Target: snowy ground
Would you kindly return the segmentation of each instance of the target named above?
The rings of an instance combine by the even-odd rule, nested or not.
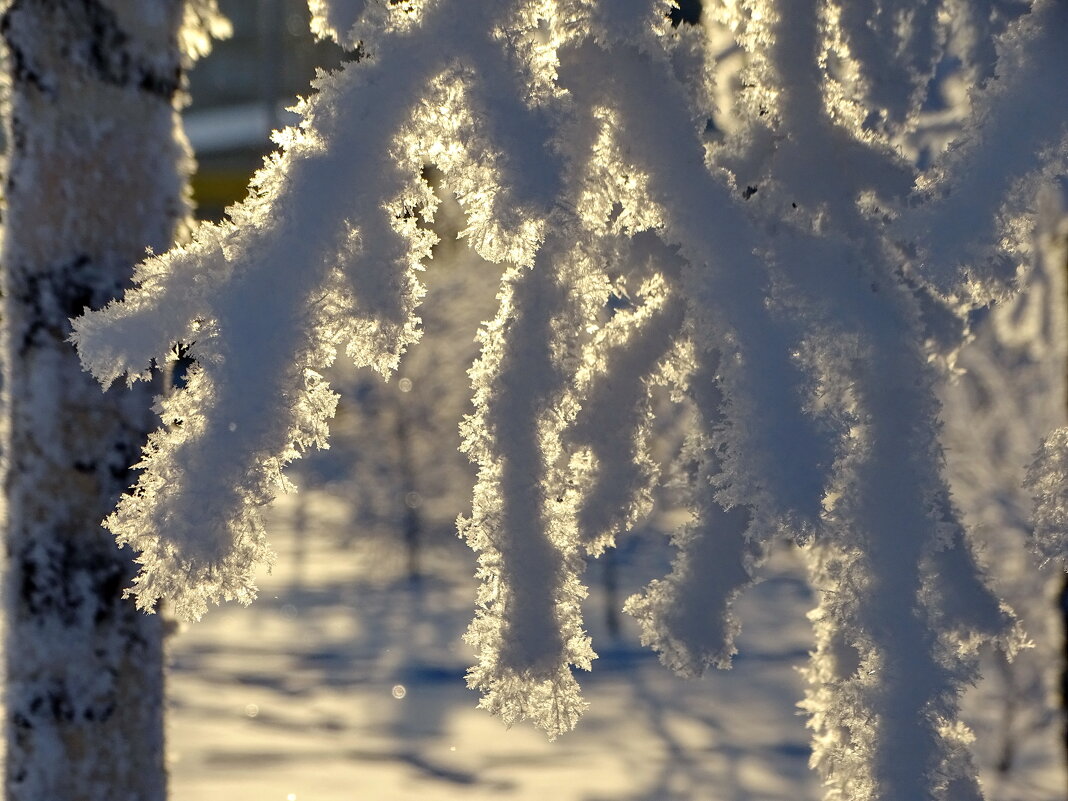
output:
[[[443,801],[472,798],[567,801],[799,801],[819,798],[818,782],[807,770],[807,733],[795,705],[803,690],[796,668],[805,661],[811,637],[805,613],[814,604],[797,555],[785,549],[773,559],[767,580],[748,593],[741,606],[745,627],[734,669],[691,682],[673,677],[637,644],[626,617],[622,637],[614,645],[604,633],[602,597],[592,593],[587,614],[600,658],[582,682],[590,708],[578,730],[552,744],[528,726],[508,729],[479,709],[461,677],[471,658],[459,639],[472,611],[472,560],[462,548],[437,550],[428,561],[429,578],[414,586],[405,578],[400,551],[374,538],[354,546],[338,533],[348,525],[348,503],[322,492],[287,497],[273,513],[272,539],[280,558],[252,608],[221,608],[172,637],[169,725],[173,801],[347,801],[351,799]],[[1038,737],[1022,745],[1014,775],[990,788],[991,799],[1063,799],[1063,776],[1051,765],[1049,742]],[[652,544],[631,552],[621,580],[623,594],[651,576],[664,552]],[[973,698],[985,742],[993,740],[997,722],[996,682]],[[596,564],[590,583],[599,584]]]
[[[807,733],[795,707],[802,685],[794,668],[805,660],[809,633],[804,615],[811,602],[797,566],[784,553],[773,576],[744,603],[748,629],[735,668],[693,683],[675,678],[635,644],[631,628],[617,646],[598,638],[601,657],[582,682],[591,707],[577,731],[552,743],[527,726],[508,729],[475,706],[478,697],[464,686],[463,673],[471,658],[459,638],[471,614],[474,585],[463,550],[439,553],[432,568],[441,574],[414,589],[403,575],[401,560],[381,545],[342,549],[331,527],[344,524],[345,505],[321,496],[309,500],[313,515],[290,497],[277,512],[273,538],[280,559],[253,608],[223,608],[173,637],[169,727],[174,801],[257,801],[369,799],[584,799],[714,799],[726,801],[816,798],[818,789],[807,769]],[[601,618],[597,597],[590,598],[592,624]]]

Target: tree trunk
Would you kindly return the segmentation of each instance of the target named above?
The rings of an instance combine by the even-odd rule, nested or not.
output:
[[[1061,622],[1062,643],[1062,660],[1059,685],[1061,706],[1061,716],[1062,754],[1066,771],[1068,771],[1068,574],[1061,578],[1061,588],[1058,594],[1058,610]]]
[[[1057,599],[1058,613],[1060,618],[1062,642],[1062,659],[1059,685],[1062,718],[1061,725],[1062,742],[1065,772],[1068,777],[1068,572],[1061,577],[1061,584]],[[1059,266],[1068,275],[1068,259],[1065,259],[1064,264]],[[1066,417],[1068,417],[1068,392],[1064,397]],[[1068,295],[1060,299],[1064,304],[1064,308],[1068,309]],[[1062,194],[1062,202],[1068,202],[1068,194]],[[1068,362],[1063,367],[1068,375]],[[1063,285],[1068,288],[1068,279]],[[1068,207],[1063,209],[1068,212]]]
[[[83,371],[68,341],[70,317],[105,304],[129,284],[133,264],[144,257],[146,247],[166,250],[188,223],[187,179],[191,161],[176,123],[183,64],[177,45],[184,0],[15,0],[3,4],[0,25],[10,83],[6,118],[8,138],[3,275],[4,488],[7,500],[6,753],[6,801],[163,801],[166,789],[162,723],[162,635],[159,617],[141,614],[121,595],[133,575],[132,553],[120,551],[99,524],[132,481],[129,466],[137,461],[146,432],[156,426],[149,411],[154,388],[144,383],[132,392],[120,386],[107,394]]]

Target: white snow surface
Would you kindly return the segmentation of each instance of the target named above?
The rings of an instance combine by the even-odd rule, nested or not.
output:
[[[801,801],[820,798],[819,780],[808,768],[808,733],[795,705],[804,685],[799,671],[811,646],[811,625],[804,615],[816,602],[794,547],[775,550],[764,570],[765,580],[742,595],[737,611],[745,624],[732,670],[711,672],[696,681],[680,678],[658,664],[655,655],[638,645],[635,623],[623,615],[623,640],[614,646],[604,633],[598,562],[587,576],[594,588],[585,606],[599,658],[596,671],[582,678],[590,708],[576,729],[552,743],[527,723],[509,729],[476,707],[478,694],[464,687],[463,674],[472,657],[460,640],[475,593],[471,555],[457,548],[438,548],[430,553],[421,592],[408,583],[399,547],[367,531],[346,546],[342,535],[353,509],[342,494],[306,489],[277,503],[266,524],[280,556],[271,575],[260,576],[261,596],[250,609],[230,604],[172,636],[168,735],[172,801],[384,801],[484,799],[515,801]],[[1046,801],[1061,797],[1065,780],[1052,727],[1020,729],[1014,770],[1003,779],[993,770],[1003,686],[992,661],[989,675],[966,699],[966,716],[975,730],[985,789],[991,801]],[[669,558],[660,535],[646,533],[622,570],[621,595],[636,589]]]

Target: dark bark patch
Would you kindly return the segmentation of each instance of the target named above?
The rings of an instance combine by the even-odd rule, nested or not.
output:
[[[675,0],[675,6],[667,13],[673,27],[677,27],[681,24],[695,25],[699,24],[702,12],[702,5],[701,0]]]
[[[15,712],[12,716],[12,724],[17,729],[25,730],[32,729],[32,724],[29,718],[20,712]]]
[[[68,68],[72,64],[80,64],[94,79],[110,85],[136,90],[158,97],[170,103],[182,86],[183,74],[180,62],[162,68],[131,51],[131,36],[122,28],[115,13],[99,0],[14,0],[0,19],[0,35],[5,39],[10,55],[12,76],[16,86],[31,87],[46,95],[55,96],[56,76],[48,74],[46,66],[32,57],[21,39],[27,34],[16,25],[22,15],[27,17],[32,28],[34,16],[45,16],[51,19],[62,19],[70,32],[66,42],[60,49],[58,61]]]

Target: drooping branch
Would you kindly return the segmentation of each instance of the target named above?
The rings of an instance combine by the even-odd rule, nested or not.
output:
[[[484,258],[511,263],[475,370],[476,412],[464,423],[465,447],[480,469],[472,511],[460,526],[479,555],[480,607],[467,637],[480,652],[468,679],[507,722],[530,718],[554,735],[573,726],[583,706],[572,671],[594,657],[580,617],[582,550],[598,552],[647,510],[654,471],[644,447],[649,383],[670,381],[698,412],[685,452],[695,469],[687,501],[695,519],[674,538],[680,550],[671,575],[629,604],[668,664],[689,674],[729,662],[738,625],[730,609],[774,538],[788,534],[812,545],[814,579],[823,591],[809,699],[819,764],[832,795],[914,801],[976,791],[955,714],[959,694],[973,667],[961,656],[979,635],[1011,643],[1012,617],[986,588],[948,497],[942,473],[934,371],[925,349],[933,313],[956,314],[916,282],[959,294],[958,265],[976,265],[995,251],[1006,265],[1026,249],[1017,233],[1029,213],[1014,183],[1063,163],[1062,115],[1053,110],[1027,126],[1027,149],[986,167],[1010,133],[997,114],[1021,109],[1012,93],[1053,106],[1055,89],[1022,85],[1064,71],[1056,35],[1064,10],[1046,0],[1006,38],[1005,70],[989,86],[969,138],[913,198],[914,168],[893,150],[894,137],[909,132],[948,31],[940,3],[869,0],[836,12],[828,3],[763,0],[708,4],[701,17],[729,27],[749,62],[735,127],[714,143],[708,132],[717,61],[698,31],[677,31],[667,2],[384,0],[313,2],[316,28],[366,52],[303,105],[304,124],[278,137],[283,147],[223,226],[203,228],[188,251],[149,262],[128,301],[78,324],[85,361],[104,379],[142,371],[178,338],[192,340],[200,363],[186,390],[163,404],[164,415],[181,428],[153,439],[140,487],[111,521],[143,554],[142,603],[168,592],[194,617],[210,599],[251,594],[250,563],[266,553],[256,511],[283,484],[280,468],[302,448],[323,443],[333,398],[317,374],[342,345],[356,361],[387,373],[418,333],[413,315],[421,291],[416,276],[431,243],[414,218],[432,218],[436,201],[418,175],[431,162],[468,213],[465,235]],[[641,305],[604,323],[612,276],[633,281],[646,268],[633,260],[655,238],[659,259],[646,269]],[[953,53],[972,53],[974,74],[988,74],[989,34],[978,13],[955,27]],[[994,271],[978,267],[974,295],[994,293]],[[1006,222],[977,246],[974,235],[1000,216]],[[152,317],[167,297],[177,298],[170,316]],[[186,279],[164,271],[191,267]]]
[[[476,647],[479,661],[468,674],[469,685],[484,690],[482,704],[510,724],[529,717],[553,737],[574,727],[584,706],[570,666],[588,668],[594,655],[582,626],[579,606],[586,590],[580,583],[579,543],[568,523],[567,499],[551,483],[559,452],[559,403],[568,386],[568,375],[552,351],[561,344],[559,331],[572,331],[585,316],[560,265],[584,258],[570,246],[569,226],[559,219],[532,269],[514,268],[506,274],[499,315],[482,333],[483,355],[472,371],[477,412],[463,424],[464,449],[479,468],[471,518],[460,521],[460,531],[479,554],[481,584],[477,614],[466,639]]]

